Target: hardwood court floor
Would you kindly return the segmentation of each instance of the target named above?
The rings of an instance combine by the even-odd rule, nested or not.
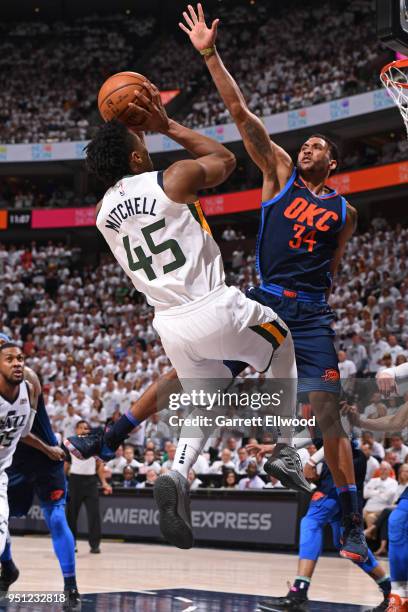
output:
[[[287,593],[287,580],[293,580],[296,573],[296,556],[273,553],[236,551],[202,548],[184,551],[164,545],[132,544],[110,541],[102,541],[100,556],[90,554],[87,542],[79,541],[77,559],[78,586],[81,593],[86,593],[184,588],[247,594],[280,596]],[[378,589],[372,580],[350,562],[336,557],[325,557],[320,560],[310,592],[310,597],[314,600],[372,605],[377,605],[381,599]],[[58,591],[62,589],[62,580],[58,564],[53,552],[50,537],[14,536],[12,542],[13,557],[20,570],[20,579],[10,589],[17,591]]]

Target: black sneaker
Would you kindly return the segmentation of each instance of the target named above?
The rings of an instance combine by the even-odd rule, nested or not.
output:
[[[100,548],[98,546],[96,547],[91,547],[90,549],[90,553],[95,554],[100,554],[101,552]]]
[[[6,572],[3,566],[1,569],[0,578],[0,593],[4,593],[8,592],[9,588],[13,583],[17,581],[20,573],[17,567],[13,563],[13,567]]]
[[[308,597],[304,598],[292,596],[290,591],[286,597],[272,598],[267,600],[263,600],[257,603],[257,607],[264,612],[279,612],[283,611],[292,612],[309,612]]]
[[[171,470],[170,472],[159,477],[155,482],[153,491],[155,500],[159,510],[160,516],[160,530],[165,539],[170,543],[175,546],[182,549],[188,549],[192,547],[194,542],[191,524],[190,498],[189,495],[189,482],[178,472]]]
[[[342,545],[340,551],[340,556],[342,557],[358,563],[366,563],[368,556],[368,548],[364,534],[362,518],[360,514],[353,513],[343,521],[344,528],[345,528],[342,540]]]
[[[68,450],[70,452],[76,457],[81,460],[85,460],[94,457],[100,458],[102,460],[107,462],[115,457],[115,451],[109,448],[104,442],[105,432],[95,432],[97,433],[92,433],[82,436],[75,435],[70,437],[64,441],[64,444]]]
[[[67,612],[79,612],[81,609],[81,602],[80,595],[77,589],[73,589],[65,590],[64,591],[65,600],[63,604],[62,609]]]
[[[280,443],[275,446],[273,454],[264,465],[264,469],[267,474],[276,478],[286,487],[304,492],[311,493],[313,489],[304,476],[302,463],[296,449],[285,444]]]

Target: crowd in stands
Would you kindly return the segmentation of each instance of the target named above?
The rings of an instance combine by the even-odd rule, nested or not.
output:
[[[102,255],[98,267],[87,265],[81,258],[81,249],[51,242],[43,247],[33,243],[25,248],[0,245],[0,329],[22,344],[29,365],[39,373],[42,379],[47,409],[56,433],[62,439],[73,433],[78,420],[86,419],[92,427],[103,427],[109,419],[115,420],[132,406],[149,385],[172,367],[152,326],[153,312],[110,256]],[[398,412],[408,401],[408,397],[383,399],[376,391],[374,376],[382,368],[408,361],[408,229],[398,226],[390,228],[382,217],[373,218],[370,230],[351,239],[336,279],[330,300],[336,318],[335,327],[341,377],[344,383],[371,381],[371,395],[361,392],[355,400],[361,413],[368,419]],[[244,440],[242,433],[220,428],[209,441],[190,474],[193,488],[212,486],[243,490],[281,487],[280,482],[269,480],[263,469],[265,459],[253,448],[248,451],[244,444],[272,443],[272,435],[266,431],[255,439]],[[368,458],[368,469],[364,494],[367,500],[365,511],[368,533],[383,538],[382,520],[408,481],[408,422],[407,427],[390,436],[357,430],[361,448]],[[114,459],[106,465],[106,474],[114,486],[138,489],[152,486],[158,474],[171,467],[179,432],[156,414],[133,431]],[[227,282],[242,288],[257,282],[254,254],[244,254],[238,247],[227,269]],[[303,452],[305,461],[317,449],[310,444]],[[248,367],[243,376],[256,376]],[[356,388],[348,388],[348,395],[356,394]],[[387,544],[381,543],[381,553]]]
[[[48,208],[93,206],[98,200],[98,186],[88,183],[82,187],[83,192],[74,189],[74,180],[63,179],[59,176],[44,178],[10,176],[0,178],[0,208],[23,210],[34,208]],[[408,159],[408,141],[405,133],[401,131],[384,143],[370,144],[351,142],[341,159],[340,172],[400,161]],[[259,188],[262,180],[260,174],[249,161],[248,157],[241,157],[238,162],[237,168],[228,180],[220,186],[203,191],[202,195],[207,196]]]
[[[164,14],[149,18],[118,14],[108,18],[94,16],[71,22],[2,24],[0,50],[1,83],[0,94],[0,143],[49,142],[67,140],[84,140],[92,134],[92,127],[99,121],[96,106],[97,92],[104,79],[115,72],[132,69],[145,74],[161,89],[181,89],[184,99],[176,116],[191,127],[205,127],[229,121],[228,115],[211,82],[201,59],[178,29],[176,18],[170,29]],[[252,111],[263,116],[314,104],[379,87],[377,64],[381,65],[388,57],[377,40],[372,23],[372,0],[366,0],[319,3],[314,1],[306,9],[300,0],[277,3],[272,12],[270,0],[259,0],[254,4],[219,5],[214,9],[221,22],[218,46],[227,65],[242,87]]]

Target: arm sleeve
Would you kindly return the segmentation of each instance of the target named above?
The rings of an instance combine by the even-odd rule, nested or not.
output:
[[[324,457],[324,446],[322,446],[318,451],[311,456],[312,461],[317,465],[319,463],[323,461]]]

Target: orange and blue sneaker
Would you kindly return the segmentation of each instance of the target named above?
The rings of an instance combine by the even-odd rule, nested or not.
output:
[[[343,523],[344,531],[342,538],[342,545],[340,551],[340,556],[342,557],[358,563],[365,563],[368,557],[368,548],[364,534],[362,516],[357,513],[352,513],[344,519]]]

